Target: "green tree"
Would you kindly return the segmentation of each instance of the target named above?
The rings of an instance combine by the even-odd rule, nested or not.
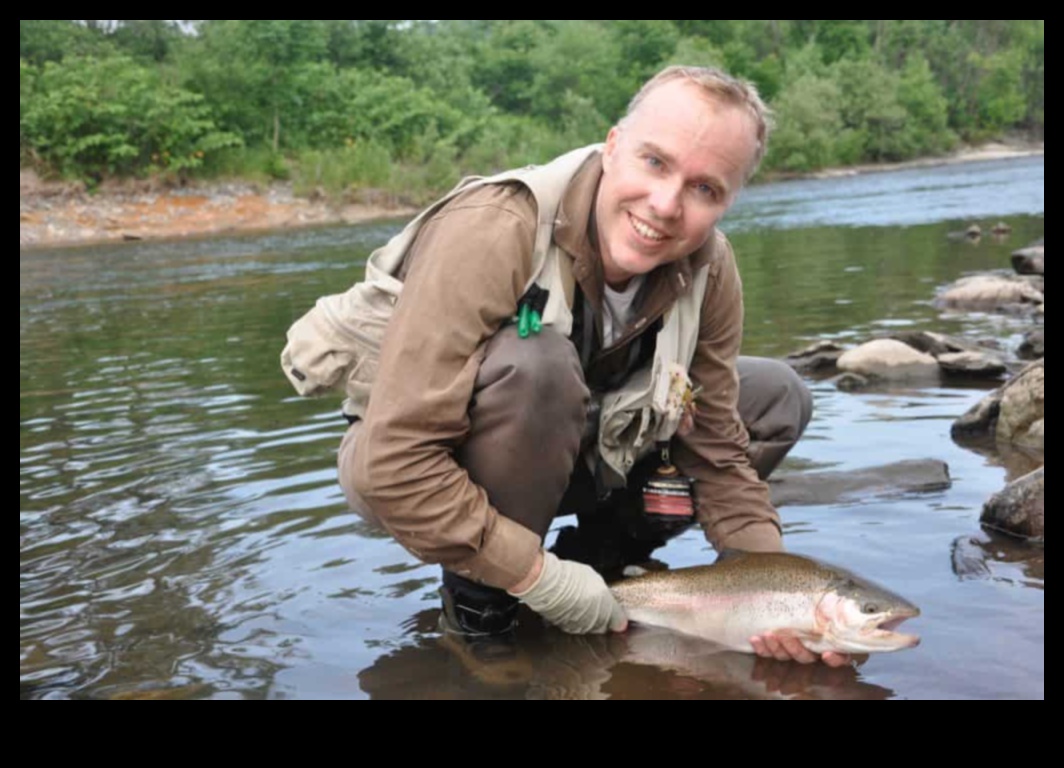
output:
[[[325,20],[328,57],[338,68],[368,68],[394,73],[404,72],[406,62],[405,50],[411,36],[405,28],[405,20]]]
[[[120,20],[114,30],[109,36],[119,50],[136,58],[160,63],[169,60],[175,47],[183,41],[184,35],[177,21],[171,20]]]
[[[899,78],[870,59],[848,59],[839,60],[832,68],[832,77],[839,86],[841,96],[840,111],[844,127],[848,129],[856,143],[855,160],[896,161],[910,156],[911,150],[908,127],[908,114],[898,100]]]
[[[20,20],[20,57],[35,65],[40,65],[48,61],[59,61],[68,56],[103,55],[114,50],[113,46],[100,31],[90,29],[72,20]]]
[[[532,54],[533,74],[531,93],[531,105],[534,114],[543,119],[554,121],[563,118],[569,93],[590,99],[600,113],[609,121],[617,120],[624,112],[632,90],[627,81],[616,74],[622,70],[620,45],[614,36],[603,33],[602,28],[590,21],[576,20],[558,26]]]
[[[621,71],[631,84],[630,90],[634,91],[640,84],[659,70],[664,62],[673,54],[680,38],[678,31],[674,24],[666,20],[617,20],[610,23],[610,30],[617,42]]]
[[[20,59],[20,166],[25,165],[30,159],[31,148],[25,130],[25,120],[28,108],[32,98],[34,89],[36,70],[23,59]]]
[[[841,160],[840,145],[852,146],[853,140],[847,134],[842,115],[842,94],[838,85],[830,79],[812,74],[804,74],[789,85],[776,103],[777,128],[770,142],[767,168],[789,171],[806,171],[831,165]]]
[[[898,100],[908,114],[907,129],[911,155],[933,154],[951,149],[956,144],[956,135],[949,129],[949,106],[948,101],[936,81],[927,59],[920,52],[909,55],[898,86]]]
[[[267,141],[275,153],[280,151],[285,121],[301,109],[299,85],[306,77],[301,71],[304,66],[325,61],[328,51],[327,28],[323,22],[315,20],[208,20],[199,27],[200,44],[189,51],[185,69],[191,71],[188,83],[196,90],[205,94],[210,102],[219,106],[226,126],[237,129],[251,142]]]

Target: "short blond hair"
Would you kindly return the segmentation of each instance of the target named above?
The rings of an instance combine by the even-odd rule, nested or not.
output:
[[[748,179],[755,174],[765,155],[769,136],[773,127],[772,113],[761,97],[753,83],[730,75],[716,68],[685,66],[670,66],[660,72],[644,84],[631,100],[627,109],[625,119],[635,112],[650,92],[670,82],[681,80],[689,82],[701,89],[708,98],[717,102],[745,108],[756,124],[757,149],[753,164],[747,175]]]

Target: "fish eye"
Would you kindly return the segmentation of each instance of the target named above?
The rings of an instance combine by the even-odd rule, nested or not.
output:
[[[874,603],[866,603],[862,608],[862,612],[866,614],[872,615],[880,613],[880,609],[878,605]]]

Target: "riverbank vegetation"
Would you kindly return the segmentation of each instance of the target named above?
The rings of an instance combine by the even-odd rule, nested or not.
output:
[[[90,188],[113,177],[234,178],[257,181],[290,180],[299,193],[380,194],[418,203],[467,174],[543,161],[571,147],[601,139],[641,82],[668,63],[715,65],[755,82],[776,112],[778,125],[765,166],[767,171],[804,172],[830,166],[897,161],[947,152],[961,142],[980,142],[1019,130],[1039,139],[1044,133],[1044,20],[57,20],[20,20],[20,166],[50,177],[84,181]]]

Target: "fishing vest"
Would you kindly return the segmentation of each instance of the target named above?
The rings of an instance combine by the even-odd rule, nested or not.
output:
[[[553,235],[562,198],[576,173],[602,145],[593,145],[570,152],[545,165],[532,166],[487,177],[472,177],[462,180],[452,191],[422,212],[397,235],[369,256],[364,279],[345,293],[324,297],[289,329],[280,362],[286,377],[301,396],[318,396],[342,387],[346,395],[343,410],[347,417],[364,418],[377,372],[381,342],[404,285],[396,276],[409,249],[424,224],[460,193],[488,184],[520,183],[529,189],[537,204],[538,217],[532,257],[532,276],[524,290],[535,284],[549,292],[541,323],[569,338],[572,332],[575,283],[572,273],[572,258],[555,243]],[[688,372],[696,350],[702,305],[709,274],[709,265],[704,265],[694,276],[694,284],[668,312],[657,335],[655,357],[617,389],[603,395],[598,434],[598,457],[607,472],[602,472],[608,487],[622,487],[629,470],[659,442],[671,439],[682,418],[684,397],[690,387]]]

